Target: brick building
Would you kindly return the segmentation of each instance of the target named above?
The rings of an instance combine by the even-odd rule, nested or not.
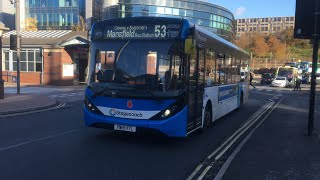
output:
[[[59,85],[72,85],[87,81],[86,80],[86,70],[88,63],[88,53],[89,43],[87,35],[87,32],[57,31],[26,31],[21,32],[22,38],[22,44],[20,64],[21,74],[21,83],[34,84]],[[15,82],[16,78],[17,61],[16,60],[17,55],[16,51],[9,50],[9,44],[10,34],[15,34],[14,30],[3,35],[3,48],[2,52],[3,78],[6,82]]]

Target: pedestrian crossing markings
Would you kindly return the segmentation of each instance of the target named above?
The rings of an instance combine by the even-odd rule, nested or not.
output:
[[[79,96],[83,96],[84,94],[84,92],[76,92],[78,93],[74,93],[60,94],[47,96],[50,98],[59,98],[66,97]]]

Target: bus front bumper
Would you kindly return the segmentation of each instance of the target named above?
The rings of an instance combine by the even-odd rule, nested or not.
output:
[[[145,130],[152,130],[159,131],[164,134],[170,137],[186,137],[187,135],[186,131],[187,123],[187,118],[188,110],[187,106],[179,112],[173,116],[167,119],[161,120],[146,120],[130,119],[118,118],[97,114],[90,111],[84,106],[84,119],[86,126],[93,127],[104,128],[114,130],[114,125],[120,125],[133,126],[137,128],[137,132]]]

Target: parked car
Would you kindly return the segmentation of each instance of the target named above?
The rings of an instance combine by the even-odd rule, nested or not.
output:
[[[287,78],[285,77],[276,77],[272,82],[272,86],[279,87],[287,87],[289,84],[289,82]]]
[[[247,72],[240,72],[241,80],[242,81],[244,81],[245,80],[247,76]]]
[[[261,77],[261,84],[271,84],[271,82],[272,82],[274,78],[273,74],[269,73],[263,73]]]

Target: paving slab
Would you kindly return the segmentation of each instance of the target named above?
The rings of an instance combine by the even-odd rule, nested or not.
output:
[[[4,99],[0,99],[0,115],[15,114],[13,113],[25,112],[49,108],[55,106],[57,103],[57,101],[44,95],[34,94],[19,94],[21,95],[15,94],[5,94],[5,98]]]

